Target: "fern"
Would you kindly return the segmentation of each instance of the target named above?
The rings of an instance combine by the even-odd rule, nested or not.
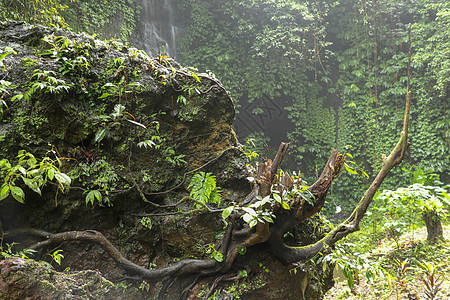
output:
[[[191,188],[190,197],[197,201],[205,204],[208,203],[216,203],[218,206],[220,203],[220,193],[219,195],[220,189],[216,185],[216,180],[215,176],[211,173],[199,172],[193,176],[188,187]],[[196,207],[201,207],[201,205],[197,203]]]

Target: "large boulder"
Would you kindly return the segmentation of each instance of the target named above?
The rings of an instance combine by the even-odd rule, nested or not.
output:
[[[52,266],[45,262],[37,262],[33,260],[24,258],[10,258],[0,262],[0,299],[20,300],[26,299],[110,299],[117,298],[119,295],[111,282],[102,277],[99,271],[90,270],[74,272],[56,272]]]

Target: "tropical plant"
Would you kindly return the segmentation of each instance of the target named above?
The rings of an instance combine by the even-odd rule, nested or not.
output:
[[[430,300],[439,299],[437,297],[442,287],[441,287],[444,281],[442,274],[439,274],[438,271],[443,265],[434,265],[432,262],[418,261],[419,266],[422,270],[423,276],[422,281],[424,285],[424,292],[426,300]]]
[[[142,128],[146,129],[147,127],[141,123],[136,121],[135,117],[131,114],[125,110],[125,106],[120,104],[116,104],[112,113],[108,115],[100,115],[96,117],[96,123],[100,125],[100,129],[96,133],[94,139],[94,143],[100,143],[104,138],[108,132],[114,128],[121,127],[125,125],[121,121],[125,121]],[[140,144],[141,147],[147,145],[147,147],[151,142]]]
[[[433,186],[427,186],[417,183],[405,188],[399,188],[395,191],[385,190],[376,196],[375,200],[375,204],[371,211],[372,215],[385,218],[385,221],[380,222],[383,226],[391,235],[394,239],[402,234],[407,226],[415,226],[420,216],[421,215],[427,227],[428,235],[427,240],[434,243],[438,238],[442,236],[442,226],[440,220],[447,217],[447,211],[446,207],[450,207],[450,197],[444,188]]]
[[[34,155],[24,150],[20,150],[17,156],[18,161],[15,165],[10,163],[7,159],[0,160],[0,168],[1,172],[4,177],[4,182],[1,187],[0,192],[0,201],[3,200],[10,195],[19,202],[24,203],[25,199],[25,193],[22,187],[17,185],[20,181],[33,191],[41,195],[42,193],[42,189],[46,184],[48,182],[55,180],[58,188],[62,191],[71,184],[71,177],[60,171],[58,167],[61,167],[61,159],[57,156],[55,151],[49,151],[57,157],[54,160],[47,156],[39,160],[34,157]]]
[[[215,176],[211,173],[199,172],[192,177],[190,182],[188,188],[191,189],[190,193],[190,197],[196,201],[196,206],[201,207],[209,203],[214,203],[220,205],[221,200],[220,193],[220,189],[216,185],[216,180]]]
[[[68,92],[72,86],[72,84],[65,81],[65,80],[57,78],[56,72],[46,70],[42,71],[37,69],[31,77],[31,78],[35,80],[31,82],[31,86],[25,93],[16,95],[11,99],[12,101],[19,100],[23,99],[25,102],[29,102],[32,97],[39,92],[46,93],[54,94],[58,94],[63,91]]]
[[[48,255],[51,256],[52,260],[59,265],[61,265],[62,260],[64,257],[63,253],[62,255],[63,250],[59,249],[55,251],[52,253]]]
[[[63,75],[74,75],[86,73],[89,74],[90,70],[90,56],[89,52],[93,47],[90,43],[78,42],[61,36],[47,35],[42,40],[51,46],[49,49],[41,53],[42,56],[49,56],[56,59],[56,62],[61,65],[59,72]]]
[[[36,251],[36,250],[24,248],[18,252],[14,252],[13,247],[17,244],[15,243],[10,243],[12,244],[7,243],[3,246],[3,237],[1,237],[0,240],[0,256],[1,254],[0,260],[9,258],[13,257],[28,258],[38,251]]]
[[[354,252],[351,250],[356,245],[349,243],[342,243],[337,245],[335,249],[332,249],[330,253],[319,258],[317,262],[324,262],[325,266],[334,265],[336,269],[341,271],[347,281],[348,286],[350,290],[354,290],[356,284],[359,284],[360,280],[360,275],[364,275],[370,284],[374,285],[376,279],[382,278],[386,278],[389,283],[392,279],[392,277],[386,269],[382,267],[379,263],[375,263],[368,259],[369,253],[362,253]]]

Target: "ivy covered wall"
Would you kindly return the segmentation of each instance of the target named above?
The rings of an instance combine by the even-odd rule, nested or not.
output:
[[[104,39],[115,39],[124,42],[129,42],[136,30],[136,26],[142,9],[141,0],[49,0],[0,0],[0,20],[10,19],[21,20],[34,24],[41,24],[49,26],[66,27],[70,26],[71,29],[78,32],[86,32]]]
[[[136,0],[100,0],[96,1],[88,0],[63,0],[62,2],[68,7],[61,12],[72,29],[79,32],[83,31],[91,34],[95,34],[104,39],[115,39],[124,42],[130,41],[136,29],[136,27],[142,8],[140,1]]]
[[[325,19],[335,3],[331,1],[300,2],[296,1],[223,1],[185,0],[182,5],[185,11],[190,11],[190,20],[180,44],[180,58],[185,64],[195,66],[202,70],[210,70],[220,78],[231,92],[239,112],[235,125],[242,142],[244,136],[258,137],[267,141],[271,149],[276,149],[280,141],[288,140],[293,144],[290,152],[294,154],[287,165],[295,165],[304,170],[315,170],[317,158],[324,160],[335,141],[335,114],[333,101],[328,100],[324,89],[330,81],[329,74],[324,65],[330,54],[327,47],[330,43],[326,38],[326,23]],[[255,131],[261,132],[257,135],[251,133]]]
[[[449,41],[444,38],[450,31],[449,4],[438,1],[342,1],[330,20],[329,35],[337,39],[331,50],[336,54],[330,62],[331,68],[338,68],[339,75],[331,91],[339,97],[342,104],[338,110],[337,138],[336,142],[338,146],[350,144],[358,162],[373,176],[382,163],[382,156],[390,151],[394,145],[392,137],[400,132],[402,124],[402,114],[406,92],[409,53],[408,36],[408,23],[412,24],[411,88],[413,101],[411,121],[410,138],[411,144],[406,162],[401,166],[405,169],[415,168],[431,169],[442,174],[444,180],[450,180],[448,176],[450,168],[449,151],[450,140],[449,119],[449,96],[448,83]],[[408,174],[398,169],[385,184],[384,189],[408,184],[410,179]],[[361,184],[348,177],[344,177],[339,182],[336,190],[347,195],[354,185]],[[353,199],[360,197],[363,189],[357,194],[351,195]]]
[[[266,114],[263,107],[249,105],[265,97],[282,104],[292,125],[286,126],[287,136],[292,145],[290,166],[300,167],[305,177],[312,180],[331,148],[349,146],[355,162],[372,177],[381,165],[383,154],[389,153],[401,129],[407,82],[408,48],[408,24],[412,22],[412,51],[411,90],[413,94],[411,129],[411,145],[404,169],[419,167],[441,173],[443,179],[449,181],[449,144],[450,140],[448,74],[450,59],[447,36],[450,32],[450,4],[439,1],[346,0],[337,2],[331,1],[300,2],[291,0],[273,1],[256,1],[252,0],[228,1],[183,0],[183,9],[190,12],[189,23],[180,45],[181,60],[186,64],[214,72],[231,91],[240,112],[237,117],[249,122],[253,118]],[[368,181],[359,175],[343,175],[334,188],[331,197],[335,203],[344,207],[351,205],[361,197]],[[385,188],[409,183],[409,175],[399,169],[385,184]]]

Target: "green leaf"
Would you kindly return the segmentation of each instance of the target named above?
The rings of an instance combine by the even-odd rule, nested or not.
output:
[[[22,176],[23,177],[21,177],[24,182],[29,188],[34,190],[37,186],[37,183],[34,181]]]
[[[152,223],[150,218],[148,217],[143,217],[140,222],[141,222],[141,224],[145,227],[150,230],[152,227]]]
[[[266,204],[267,203],[271,202],[272,199],[269,195],[267,196],[262,199],[261,199],[259,207],[260,206],[262,206]],[[262,196],[258,196],[260,199],[261,197]]]
[[[199,82],[201,82],[201,81],[197,74],[193,73],[192,72],[192,76]]]
[[[247,251],[247,247],[243,246],[237,246],[237,250],[239,254],[244,255]]]
[[[248,277],[248,274],[246,270],[241,270],[240,272],[240,276],[244,278]]]
[[[42,194],[41,190],[37,185],[36,188],[31,189],[38,194],[42,196]]]
[[[253,219],[252,215],[251,215],[247,213],[242,216],[242,217],[245,222],[248,223]]]
[[[22,94],[18,94],[14,96],[11,98],[12,103],[13,102],[17,100],[20,100],[24,98],[24,95]]]
[[[94,142],[99,142],[105,137],[107,130],[107,128],[103,128],[98,131],[97,132],[94,138]]]
[[[86,205],[90,202],[93,207],[94,205],[95,198],[101,205],[102,201],[102,196],[99,190],[92,190],[88,192],[86,196]]]
[[[234,206],[229,206],[231,207],[227,207],[222,213],[222,217],[223,219],[227,219],[231,214],[234,208]]]
[[[53,169],[50,168],[47,170],[47,174],[50,180],[53,180],[55,174]]]
[[[27,159],[27,163],[30,167],[34,167],[37,163],[37,160],[36,159],[33,155],[29,154],[30,156],[28,160]]]
[[[281,204],[282,204],[283,209],[288,210],[290,210],[290,207],[288,203],[283,201]]]
[[[199,172],[192,177],[188,188],[191,188],[190,197],[198,201],[203,203],[212,202],[220,204],[220,196],[216,188],[216,181],[215,177],[211,173]],[[177,156],[179,160],[184,156]]]
[[[25,176],[27,172],[26,169],[21,166],[19,166],[18,169],[21,173]]]
[[[102,86],[103,89],[107,87],[117,87],[117,85],[113,83],[109,82]]]
[[[179,95],[177,98],[177,103],[186,105],[186,99],[183,95]]]
[[[151,148],[157,144],[151,140],[144,140],[144,141],[137,143],[138,147],[143,148],[141,147],[147,148],[147,147]]]
[[[304,193],[300,193],[302,196],[306,201],[308,203],[312,206],[314,207],[314,195],[308,190],[307,189]]]
[[[58,172],[59,173],[55,173],[55,177],[58,182],[62,185],[69,186],[71,183],[71,179],[67,174]]]
[[[125,110],[125,106],[120,104],[116,104],[114,107],[114,114],[117,116],[121,115],[124,111]]]
[[[99,190],[95,190],[91,191],[94,195],[96,199],[100,202],[102,201],[102,196]]]
[[[10,186],[7,184],[5,184],[0,191],[0,201],[5,199],[9,195],[10,191]]]
[[[14,50],[12,51],[6,51],[8,52],[2,53],[0,55],[0,61],[4,59],[7,55],[14,53],[16,53]],[[10,48],[8,47],[8,50],[12,48]]]
[[[267,215],[263,215],[262,217],[264,221],[271,223],[273,223],[273,219],[269,216]]]
[[[273,192],[273,197],[278,203],[282,204],[282,200],[280,196],[278,194],[274,193]]]
[[[357,171],[352,168],[346,165],[348,164],[344,163],[344,166],[347,171],[351,174],[356,174],[356,175],[358,174]]]
[[[148,128],[144,125],[138,122],[131,120],[126,120],[129,122],[133,124],[141,127],[145,129],[146,129]]]
[[[254,209],[253,209],[249,207],[243,207],[242,209],[248,214],[251,216],[256,216],[257,214]]]
[[[11,186],[10,188],[12,196],[14,197],[14,199],[21,203],[24,203],[25,195],[23,190],[19,187],[15,186]]]
[[[217,203],[215,204],[220,205],[221,197],[220,193],[219,195],[220,189],[216,187],[216,189],[212,191],[210,195],[209,202],[213,203]]]
[[[94,194],[92,192],[91,190],[86,196],[85,201],[87,206],[90,202],[93,207],[94,205],[94,199],[95,201]]]
[[[102,99],[110,96],[114,96],[114,94],[107,93],[103,93],[102,95],[98,97],[98,99]]]
[[[211,255],[211,257],[215,259],[216,261],[221,262],[223,261],[223,254],[222,254],[216,250],[215,249]]]
[[[135,86],[140,87],[143,85],[139,82],[132,82],[127,85],[129,86]]]

